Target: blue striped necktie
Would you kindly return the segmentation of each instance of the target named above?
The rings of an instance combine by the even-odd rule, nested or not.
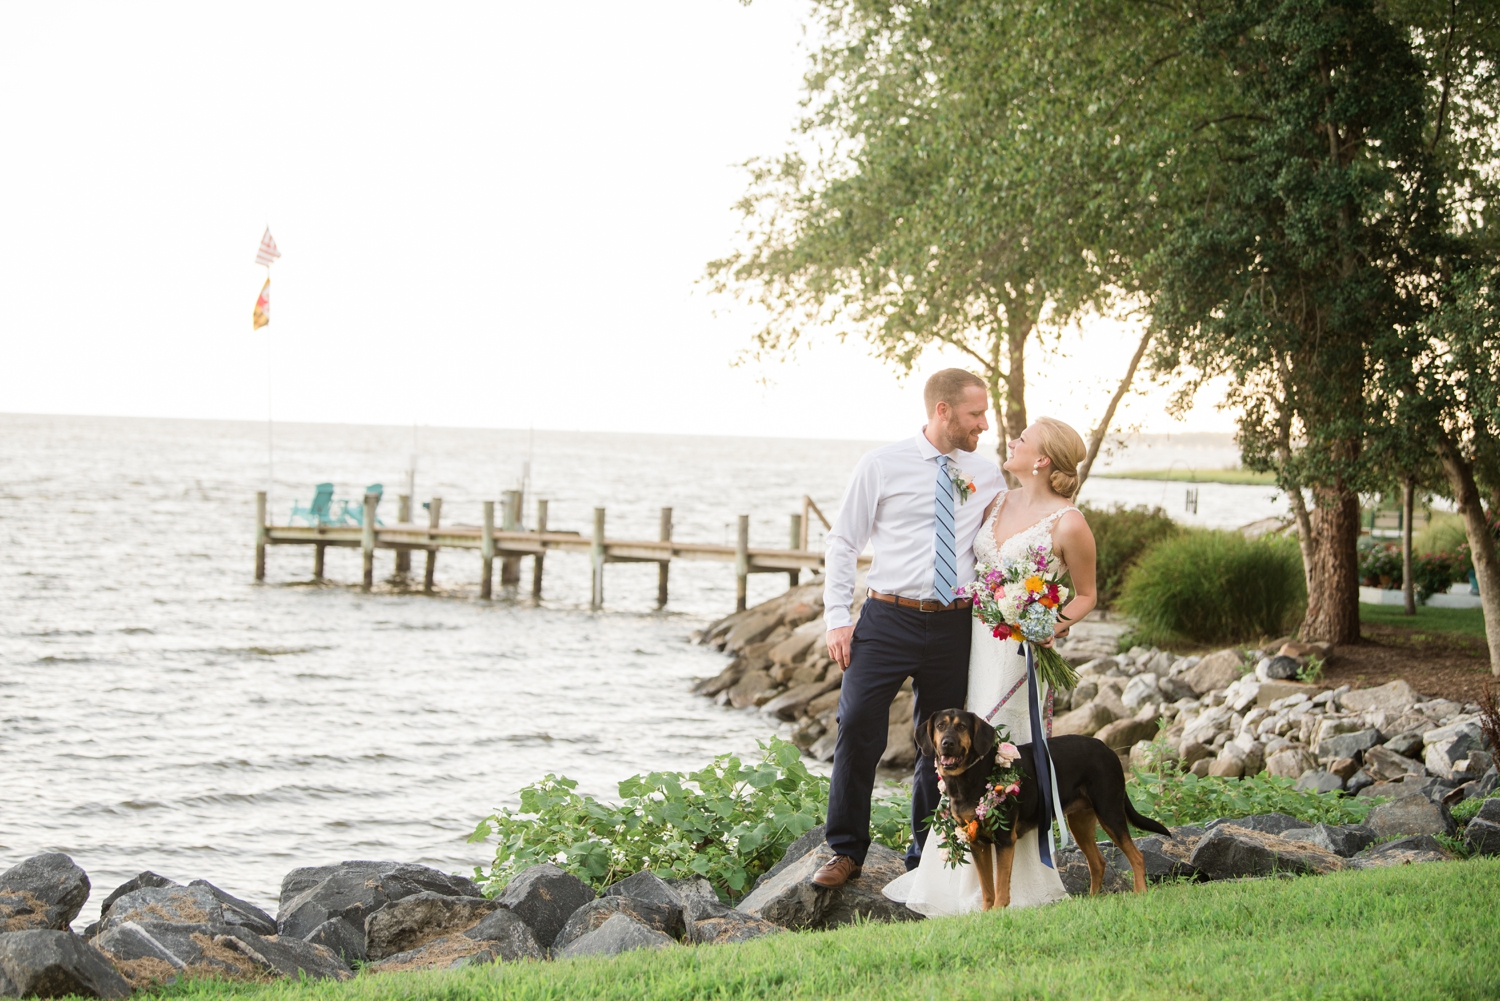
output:
[[[947,470],[948,456],[939,456],[935,495],[934,587],[939,601],[945,605],[953,602],[956,585],[956,559],[953,484]]]

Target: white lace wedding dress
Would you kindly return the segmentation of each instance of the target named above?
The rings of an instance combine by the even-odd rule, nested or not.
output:
[[[966,708],[1009,730],[1011,740],[1018,745],[1031,741],[1026,678],[1026,658],[1015,641],[998,641],[978,618],[973,619]],[[885,895],[926,916],[950,916],[982,909],[981,887],[972,862],[955,868],[947,866],[940,837],[930,832],[919,866],[885,886]],[[1020,838],[1015,852],[1011,881],[1011,907],[1027,907],[1063,900],[1067,895],[1057,872],[1040,861],[1038,838],[1047,833],[1034,830]],[[999,564],[1003,558],[1022,558],[1030,548],[1042,544],[1048,553],[1049,570],[1061,569],[1061,561],[1052,552],[1051,530],[1067,506],[996,546],[993,524],[1001,506],[998,502],[974,541],[976,563]]]

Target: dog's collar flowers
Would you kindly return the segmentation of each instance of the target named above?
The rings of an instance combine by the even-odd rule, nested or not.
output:
[[[944,864],[954,869],[969,862],[968,855],[972,845],[982,832],[992,835],[997,831],[1009,830],[1014,821],[1014,810],[1007,808],[1019,797],[1022,774],[1019,764],[1020,752],[1009,739],[1008,731],[1003,726],[996,728],[999,741],[995,762],[986,780],[984,792],[974,811],[974,819],[964,822],[954,807],[944,778],[939,771],[938,784],[941,797],[937,810],[928,820],[930,831],[939,833],[946,848],[941,854]]]

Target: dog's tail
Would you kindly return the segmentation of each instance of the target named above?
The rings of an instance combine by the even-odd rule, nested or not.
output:
[[[1142,814],[1136,809],[1127,794],[1124,798],[1124,803],[1127,817],[1131,824],[1139,829],[1148,831],[1169,837],[1173,837],[1169,829],[1157,821]]]

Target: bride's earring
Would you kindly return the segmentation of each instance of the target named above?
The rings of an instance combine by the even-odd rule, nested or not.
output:
[[[1033,468],[1032,472],[1034,476],[1039,475],[1039,466]]]

